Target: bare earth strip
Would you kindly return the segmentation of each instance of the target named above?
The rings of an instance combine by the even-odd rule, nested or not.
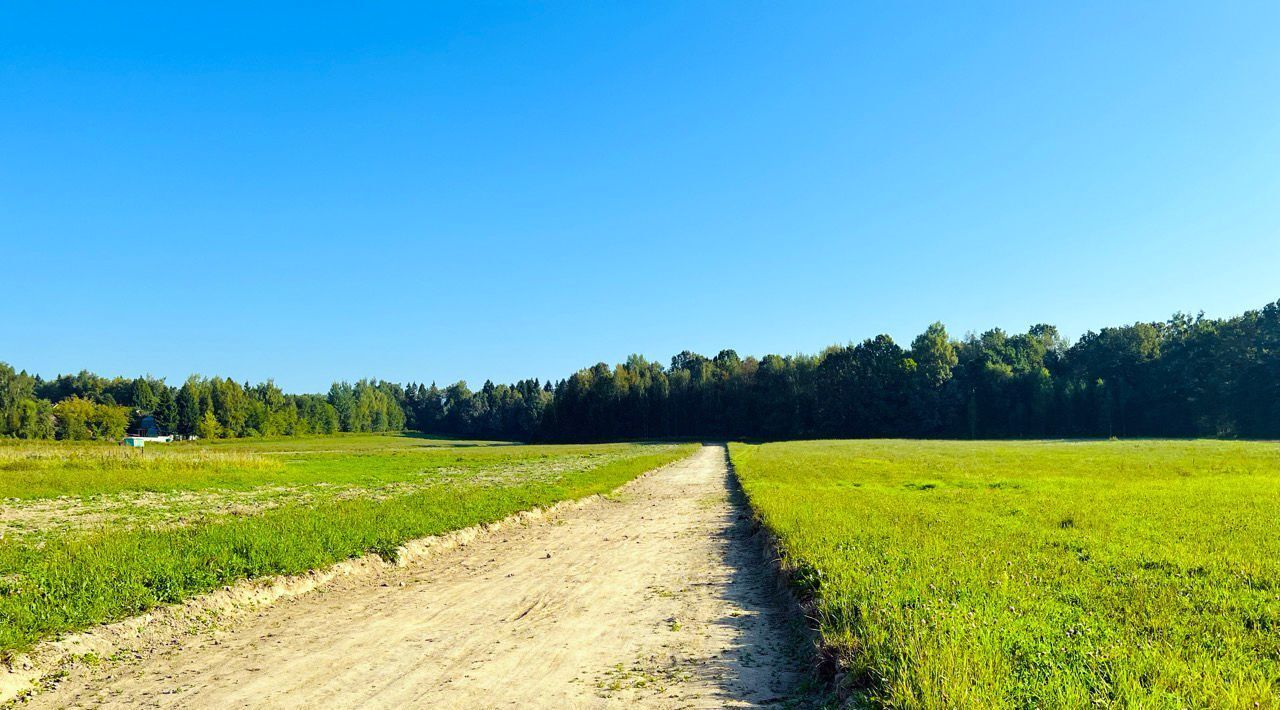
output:
[[[330,707],[411,706],[456,707],[585,707],[610,706],[685,707],[764,706],[788,703],[805,676],[805,646],[752,539],[744,511],[732,493],[723,447],[712,446],[626,486],[616,495],[520,526],[503,528],[404,567],[390,568],[376,578],[341,578],[313,592],[267,607],[216,632],[185,637],[177,644],[146,649],[133,661],[78,667],[52,689],[28,700],[34,706]]]

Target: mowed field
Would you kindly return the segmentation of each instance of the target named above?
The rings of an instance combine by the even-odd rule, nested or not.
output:
[[[1280,704],[1280,444],[1218,441],[1038,442],[812,441],[731,446],[731,457],[750,503],[781,544],[784,562],[805,594],[812,595],[821,637],[855,694],[874,704],[891,707],[1274,707]]]
[[[372,552],[391,557],[405,541],[499,519],[523,510],[608,491],[646,471],[689,455],[695,445],[619,444],[585,446],[527,446],[448,441],[407,435],[341,435],[153,445],[143,451],[102,444],[0,444],[0,655],[9,655],[59,633],[135,615],[245,578],[299,573]]]

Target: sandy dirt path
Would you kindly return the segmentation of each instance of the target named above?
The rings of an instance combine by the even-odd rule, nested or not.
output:
[[[251,614],[226,628],[147,650],[134,660],[80,668],[29,702],[36,707],[114,706],[123,707],[609,707],[747,707],[787,704],[804,677],[804,644],[763,560],[727,471],[724,447],[708,445],[684,461],[642,477],[611,496],[523,526],[500,529],[406,567],[390,569],[376,579],[342,580]]]

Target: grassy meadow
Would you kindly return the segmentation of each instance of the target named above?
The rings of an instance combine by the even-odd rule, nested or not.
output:
[[[526,446],[444,441],[404,435],[342,435],[148,446],[142,450],[105,445],[50,442],[0,445],[0,654],[18,651],[55,634],[122,618],[245,578],[302,572],[373,551],[388,556],[404,541],[498,519],[522,510],[608,491],[645,471],[690,454],[695,445],[617,444],[586,446]]]
[[[1280,704],[1280,444],[1214,441],[972,442],[852,440],[731,445],[732,460],[753,509],[779,540],[784,559],[802,593],[813,596],[821,638],[856,696],[884,707],[1274,707]]]

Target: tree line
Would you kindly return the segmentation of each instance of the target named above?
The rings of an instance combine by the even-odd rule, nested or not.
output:
[[[405,428],[404,391],[393,383],[370,380],[334,383],[328,394],[287,395],[271,381],[251,385],[226,378],[191,376],[180,386],[172,386],[155,377],[105,378],[86,371],[45,381],[0,362],[0,436],[34,439],[120,439],[141,416],[152,415],[162,432],[204,438],[268,436],[316,433],[397,431]]]
[[[444,387],[370,380],[334,384],[327,394],[286,395],[270,381],[252,386],[224,378],[190,378],[177,388],[151,377],[106,379],[87,372],[44,381],[0,363],[0,434],[25,438],[118,438],[138,414],[151,413],[164,430],[207,438],[411,429],[454,437],[557,441],[588,441],[667,437],[765,439],[817,437],[907,437],[998,438],[1144,436],[1280,438],[1280,301],[1224,320],[1178,314],[1166,321],[1104,328],[1070,343],[1051,325],[1036,325],[1016,335],[997,328],[957,339],[935,322],[904,348],[886,334],[812,355],[745,357],[726,349],[711,357],[682,351],[666,366],[635,355],[614,366],[601,362],[554,383],[530,379],[507,385],[487,382],[476,392],[463,381]]]
[[[1166,321],[1102,328],[1070,344],[1053,325],[1040,324],[1014,335],[997,328],[955,339],[940,322],[932,324],[905,347],[884,335],[810,355],[767,355],[757,360],[726,349],[711,357],[687,351],[676,355],[666,367],[636,354],[616,366],[600,362],[552,385],[529,379],[508,387],[488,382],[474,394],[462,382],[445,389],[409,385],[408,418],[423,430],[447,435],[558,441],[584,441],[665,437],[767,439],[825,437],[1033,438],[1038,437],[1219,437],[1280,438],[1280,301],[1224,320],[1178,314]]]

